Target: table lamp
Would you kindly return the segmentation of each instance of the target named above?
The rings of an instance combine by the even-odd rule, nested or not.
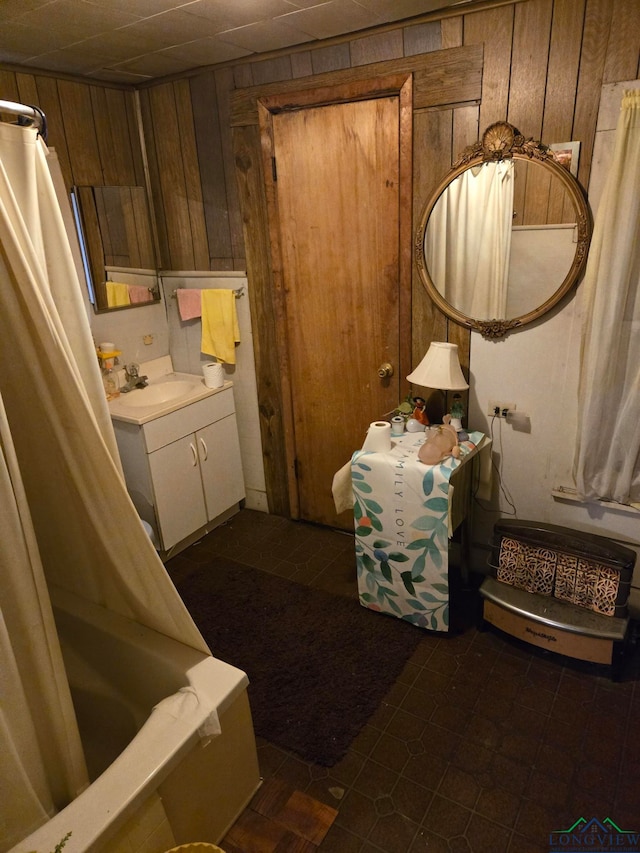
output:
[[[464,390],[470,387],[465,380],[460,365],[457,344],[445,342],[432,342],[426,354],[416,368],[405,378],[412,383],[419,386],[444,391],[446,400],[446,391]],[[462,429],[461,421],[457,418],[451,422],[456,429]]]

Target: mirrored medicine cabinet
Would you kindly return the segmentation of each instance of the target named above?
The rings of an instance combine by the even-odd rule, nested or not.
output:
[[[74,186],[71,192],[72,206],[80,243],[84,270],[90,299],[96,313],[148,305],[160,300],[158,266],[149,204],[145,188],[141,186]]]

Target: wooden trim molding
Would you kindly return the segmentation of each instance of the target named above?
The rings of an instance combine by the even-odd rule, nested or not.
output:
[[[181,79],[194,77],[207,72],[217,72],[306,53],[312,50],[330,48],[337,45],[348,44],[364,39],[401,29],[413,27],[434,22],[458,21],[472,13],[481,13],[507,6],[513,6],[530,0],[469,0],[462,6],[458,3],[397,21],[393,21],[359,31],[304,43],[296,46],[255,53],[223,62],[206,65],[136,84],[135,89],[142,90],[152,88],[157,85]],[[24,67],[0,64],[1,67],[17,71],[24,71]],[[115,87],[123,88],[129,84],[106,84]],[[51,72],[41,72],[37,73],[48,73],[52,76],[62,76]]]
[[[366,93],[367,81],[389,80],[389,86],[400,76],[414,75],[413,109],[441,106],[480,101],[482,90],[483,44],[475,44],[397,59],[290,80],[236,90],[230,97],[230,122],[232,127],[258,124],[258,100],[269,109],[276,107],[268,103],[272,97],[281,107],[294,97],[303,99],[305,91],[326,92],[324,97],[329,99],[318,103],[332,103],[337,101],[330,92],[340,87],[360,89],[360,98],[384,96],[385,91],[375,90]],[[342,100],[350,100],[349,95]]]
[[[286,328],[286,308],[282,277],[282,266],[275,183],[271,167],[274,150],[271,115],[284,111],[390,96],[399,97],[400,183],[399,237],[399,254],[400,330],[411,328],[412,140],[412,74],[400,73],[386,77],[362,79],[333,87],[324,86],[293,92],[274,93],[257,99],[255,106],[259,118],[262,174],[265,189],[266,219],[261,223],[262,235],[260,242],[269,244],[271,250],[256,259],[261,268],[259,274],[260,288],[250,288],[262,307],[257,309],[272,317],[276,325],[268,334],[278,361],[279,401],[281,405],[280,421],[284,439],[284,466],[281,466],[278,493],[282,492],[285,480],[290,514],[298,518],[298,496],[293,409],[289,371],[289,358],[284,336],[277,331]],[[401,335],[399,343],[400,371],[403,377],[411,370],[411,335]],[[247,254],[247,273],[253,282],[253,266]],[[263,443],[272,441],[275,436],[262,430]],[[247,237],[248,244],[255,236],[255,229]],[[267,478],[267,491],[270,495],[270,478]],[[272,375],[271,388],[276,384]]]
[[[272,146],[269,115],[282,110],[392,95],[400,98],[400,234],[401,328],[406,330],[400,341],[401,376],[410,372],[412,357],[412,322],[413,146],[413,124],[415,111],[446,108],[481,101],[484,48],[482,44],[473,44],[326,73],[237,90],[230,95],[230,118],[244,230],[254,337],[261,431],[269,512],[288,516],[295,515],[297,496],[295,465],[292,451],[293,437],[291,393],[286,375],[287,357],[279,331],[283,317],[282,295],[279,291],[281,268],[272,226],[274,201],[268,179]],[[469,332],[462,329],[467,352]]]

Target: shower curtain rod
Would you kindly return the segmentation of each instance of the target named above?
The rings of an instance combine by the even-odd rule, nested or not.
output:
[[[46,117],[43,111],[37,107],[4,100],[0,100],[0,113],[9,113],[18,116],[18,124],[25,125],[29,125],[34,124],[45,142],[47,141],[47,128]]]

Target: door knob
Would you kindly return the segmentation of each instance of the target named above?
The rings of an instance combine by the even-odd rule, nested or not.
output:
[[[388,363],[383,363],[378,369],[378,374],[380,378],[387,378],[392,376],[394,372],[393,364]]]

